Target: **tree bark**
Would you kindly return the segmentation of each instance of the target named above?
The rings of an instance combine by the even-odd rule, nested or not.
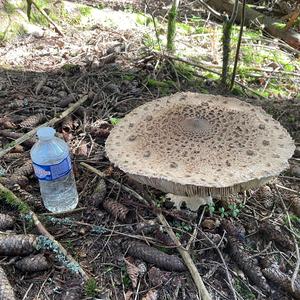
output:
[[[292,30],[285,30],[285,27],[281,28],[282,21],[274,19],[246,6],[245,21],[246,26],[251,24],[251,23],[264,25],[264,29],[270,34],[275,37],[279,38],[284,41],[295,49],[300,50],[300,34]],[[234,5],[234,0],[222,0],[224,1],[216,0],[208,0],[206,3],[211,6],[216,10],[220,12],[225,12],[229,14],[231,13]],[[243,4],[239,3],[238,8],[238,12],[236,20],[239,24],[241,20],[242,6]]]

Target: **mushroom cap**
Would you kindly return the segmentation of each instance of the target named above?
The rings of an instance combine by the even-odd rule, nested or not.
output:
[[[188,92],[176,94],[158,99],[144,104],[130,112],[111,132],[106,142],[106,150],[109,160],[135,180],[159,189],[165,192],[187,196],[199,195],[204,196],[209,195],[222,196],[257,187],[264,184],[288,167],[288,160],[293,154],[295,147],[293,140],[284,128],[261,108],[233,98]]]

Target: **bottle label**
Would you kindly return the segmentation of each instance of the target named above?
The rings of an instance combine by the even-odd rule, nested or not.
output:
[[[40,165],[33,162],[33,166],[35,174],[39,180],[50,181],[60,178],[67,175],[71,170],[72,166],[71,165],[71,160],[69,154],[65,159],[60,162],[60,163],[52,165]]]

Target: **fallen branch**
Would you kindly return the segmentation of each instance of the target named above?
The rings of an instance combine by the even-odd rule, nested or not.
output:
[[[55,31],[61,35],[62,36],[64,36],[63,32],[61,30],[57,24],[50,18],[44,10],[45,9],[40,8],[33,0],[27,0],[27,15],[29,20],[30,20],[31,6],[32,5],[34,5],[38,11],[42,14],[49,23],[52,24],[55,29]]]
[[[177,247],[178,251],[182,257],[186,265],[189,270],[192,277],[197,288],[200,299],[205,300],[211,300],[211,298],[194,263],[189,253],[183,247],[165,218],[160,212],[155,212],[161,224],[165,226],[167,232],[174,243]],[[127,187],[112,179],[105,177],[104,173],[92,167],[85,163],[81,163],[81,165],[99,176],[116,185],[120,187],[129,193],[133,196],[138,200],[145,204],[149,205],[149,203],[141,196],[137,193],[131,189]]]
[[[59,122],[67,116],[72,113],[88,99],[88,98],[87,94],[63,112],[57,116],[35,128],[30,131],[22,136],[18,138],[14,141],[5,146],[4,145],[4,149],[0,151],[0,158],[10,151],[18,145],[28,140],[34,136],[39,128],[42,127],[48,126],[52,126]]]
[[[205,66],[198,63],[193,62],[170,54],[158,52],[159,51],[154,51],[152,52],[156,55],[160,55],[162,57],[168,58],[174,60],[196,67],[212,73],[217,75],[221,77],[222,75],[222,74]],[[235,80],[235,83],[245,89],[258,96],[263,99],[267,100],[269,99],[265,97],[259,93],[243,84]]]
[[[157,216],[162,225],[164,225],[167,232],[176,246],[178,251],[182,257],[192,277],[197,288],[200,299],[206,300],[210,300],[212,299],[209,294],[204,284],[196,266],[195,265],[189,253],[183,247],[165,218],[161,213],[157,213]]]
[[[300,50],[300,34],[295,31],[291,30],[286,31],[284,27],[281,26],[282,22],[279,20],[274,19],[259,12],[253,9],[246,5],[245,22],[246,26],[253,23],[261,27],[263,26],[264,30],[273,36],[278,38],[284,41],[289,45],[296,49]],[[217,0],[208,0],[206,3],[214,8],[215,10],[229,13],[233,10],[234,4],[234,0],[225,0],[221,1]],[[238,12],[236,20],[239,24],[241,21],[241,17],[242,5],[240,2],[238,5]]]
[[[81,267],[77,261],[70,255],[67,252],[61,244],[55,240],[55,239],[47,230],[44,226],[39,220],[37,216],[30,208],[27,204],[20,199],[12,192],[1,184],[0,185],[0,198],[4,199],[7,203],[17,208],[20,212],[26,216],[30,216],[38,230],[45,238],[44,239],[38,238],[36,242],[38,247],[39,243],[40,246],[45,245],[50,245],[52,250],[55,250],[55,253],[60,255],[60,259],[61,258],[65,259],[63,260],[68,263],[67,267],[72,267],[72,270],[81,274],[84,280],[87,280],[89,277],[85,271]]]

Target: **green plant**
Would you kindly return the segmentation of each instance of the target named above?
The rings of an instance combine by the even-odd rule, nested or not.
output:
[[[81,5],[79,8],[80,14],[83,16],[87,16],[91,14],[92,8],[88,6],[84,5]]]
[[[23,24],[14,23],[11,27],[11,30],[15,35],[20,36],[24,35],[28,32],[27,31],[23,25]]]
[[[16,11],[17,7],[9,1],[7,0],[5,2],[4,0],[3,9],[6,13],[10,15],[14,13]]]
[[[293,214],[289,214],[289,216],[285,215],[284,218],[284,224],[287,225],[289,224],[289,220],[287,219],[290,219],[291,223],[293,223],[295,225],[300,225],[300,218],[297,216]]]
[[[95,279],[93,278],[89,278],[86,282],[84,287],[85,293],[86,296],[91,297],[95,297],[97,294],[97,283]]]
[[[109,120],[112,125],[115,126],[118,124],[120,124],[118,123],[122,120],[120,118],[112,117],[110,117]]]
[[[236,204],[229,204],[228,207],[230,211],[231,212],[229,212],[232,217],[236,218],[238,215],[240,211],[240,210],[237,206]]]
[[[221,217],[223,218],[228,216],[228,212],[226,212],[224,207],[220,207],[219,210]]]
[[[212,202],[208,204],[208,208],[210,215],[214,215],[213,214],[215,211],[215,204],[216,203]]]
[[[131,280],[127,272],[127,270],[125,266],[125,265],[121,267],[122,281],[123,284],[126,289],[130,288],[131,286]]]
[[[241,295],[244,300],[252,300],[256,299],[256,297],[246,285],[240,279],[236,279],[234,285],[234,287],[239,294]]]

